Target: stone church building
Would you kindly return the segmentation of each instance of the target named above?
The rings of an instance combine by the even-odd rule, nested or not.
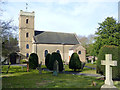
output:
[[[48,53],[57,52],[61,54],[62,60],[64,60],[67,65],[69,62],[70,57],[74,51],[75,52],[78,53],[79,56],[81,61],[84,62],[86,62],[86,52],[85,48],[81,46],[77,36],[75,33],[68,33],[56,32],[44,31],[40,31],[34,30],[34,21],[35,15],[34,11],[32,12],[25,12],[21,10],[20,12],[19,19],[19,48],[20,50],[21,58],[28,58],[31,53],[35,53],[37,54],[39,59],[39,64],[42,60],[43,65],[45,62],[45,57],[47,54]]]

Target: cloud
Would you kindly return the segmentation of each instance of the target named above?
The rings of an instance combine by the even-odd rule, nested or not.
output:
[[[59,2],[56,0],[56,2],[32,2],[28,3],[28,11],[35,11],[35,29],[43,31],[42,30],[61,32],[74,32],[78,34],[85,35],[93,34],[95,31],[98,24],[98,22],[99,22],[103,21],[106,16],[110,16],[111,15],[116,16],[117,9],[115,8],[117,7],[116,4],[118,3],[111,3],[95,2],[91,2],[91,0],[87,1],[89,2],[73,2],[70,0],[72,2],[68,2],[68,0],[65,3],[64,0],[63,0]],[[4,18],[13,17],[16,23],[17,26],[18,24],[18,18],[20,9],[25,10],[25,2],[20,2],[22,3],[16,2],[11,2],[6,6],[7,10],[6,14]]]
[[[79,4],[75,6],[73,11],[72,14],[76,16],[79,15],[87,15],[87,16],[93,13],[99,6],[99,4],[98,3],[90,2],[88,3]]]

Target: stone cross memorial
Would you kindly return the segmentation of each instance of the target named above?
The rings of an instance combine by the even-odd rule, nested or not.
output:
[[[111,89],[115,88],[118,89],[113,85],[112,74],[112,67],[110,66],[117,66],[117,61],[112,61],[112,54],[105,54],[105,59],[107,60],[101,60],[101,65],[105,65],[105,78],[106,76],[105,84],[100,88],[113,88]]]

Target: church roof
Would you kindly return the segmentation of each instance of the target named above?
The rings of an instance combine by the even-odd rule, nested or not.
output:
[[[71,44],[76,45],[74,44],[79,44],[79,42],[75,34],[67,33],[56,32],[42,31],[35,31],[35,36],[34,37],[35,43],[42,44]]]

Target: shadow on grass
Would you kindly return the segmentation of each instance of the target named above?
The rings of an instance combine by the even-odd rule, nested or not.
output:
[[[30,70],[30,72],[25,72],[25,71],[9,73],[2,77],[2,81],[3,85],[2,83],[3,88],[85,88],[89,89],[87,88],[92,88],[92,90],[93,90],[93,88],[97,89],[98,88],[99,90],[102,84],[103,86],[104,80],[97,80],[99,79],[95,77],[85,76],[77,75],[69,74],[59,73],[58,76],[53,76],[52,72],[46,71],[43,70],[41,75],[40,73],[39,75],[39,71],[37,70]],[[96,86],[92,86],[92,81],[95,81],[96,82]],[[67,71],[72,73],[75,71]],[[27,70],[25,69],[27,68],[23,69],[23,70]],[[79,72],[80,71],[76,72],[79,73]],[[8,75],[11,74],[11,76]]]
[[[31,70],[30,72],[16,73],[12,73],[16,75],[14,76],[6,76],[8,77],[4,76],[2,77],[3,81],[2,84],[3,82],[3,88],[7,88],[5,87],[10,88],[88,88],[86,87],[91,88],[98,88],[100,87],[99,85],[96,87],[91,86],[91,82],[93,81],[100,82],[100,84],[101,86],[102,81],[101,83],[101,80],[97,81],[99,80],[96,81],[96,78],[92,77],[90,77],[75,75],[69,74],[59,73],[58,76],[53,76],[52,73],[53,72],[43,71],[42,74],[41,73],[40,75],[38,70]],[[72,84],[71,82],[72,80]]]

